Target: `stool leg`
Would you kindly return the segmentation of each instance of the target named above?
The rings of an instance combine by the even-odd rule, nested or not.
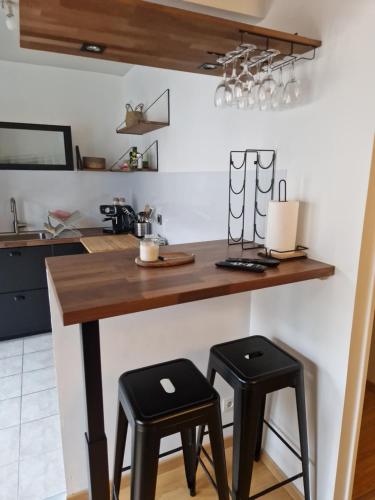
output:
[[[233,452],[233,464],[232,497],[233,500],[248,500],[249,496],[251,481],[257,441],[258,428],[262,404],[262,397],[244,390],[235,390],[234,405]]]
[[[257,443],[256,445],[255,460],[257,463],[260,459],[262,442],[263,432],[263,427],[266,399],[266,394],[263,398],[261,409],[260,417],[258,426]]]
[[[300,443],[302,464],[304,491],[304,496],[306,500],[310,500],[310,491],[309,468],[308,440],[307,427],[307,421],[305,400],[304,379],[303,370],[301,370],[295,387],[297,408],[298,423],[299,427]]]
[[[227,473],[225,452],[223,436],[221,414],[219,401],[218,401],[212,417],[208,423],[209,436],[216,480],[217,490],[219,500],[228,500],[229,496],[229,490]]]
[[[128,424],[125,414],[122,407],[121,403],[119,403],[118,408],[117,426],[116,435],[115,455],[114,464],[113,486],[112,495],[113,500],[118,500],[121,481],[123,463],[127,432]]]
[[[133,433],[132,456],[131,492],[131,500],[154,500],[157,480],[157,476],[160,442],[160,437],[153,432],[145,430],[139,430],[136,425]]]
[[[191,496],[196,496],[196,433],[195,428],[185,429],[181,431],[181,437],[184,457],[185,469],[186,476],[188,487],[190,491]]]
[[[200,455],[203,441],[204,437],[205,426],[204,425],[199,427],[198,431],[197,448],[197,452],[196,469],[198,466],[198,458]],[[207,378],[211,386],[212,385],[213,387],[215,379],[216,373],[216,372],[213,367],[212,364],[211,358],[210,357],[207,372]]]

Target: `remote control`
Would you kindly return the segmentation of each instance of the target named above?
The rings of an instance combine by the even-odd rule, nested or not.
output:
[[[261,264],[245,263],[236,261],[232,262],[225,261],[221,261],[214,264],[217,266],[234,270],[238,270],[251,272],[260,273],[264,272],[266,270],[266,266],[260,265]]]
[[[280,260],[272,258],[265,257],[263,258],[252,258],[254,259],[246,258],[227,258],[226,261],[229,262],[238,262],[242,263],[259,264],[268,267],[275,267],[279,265],[280,264]]]

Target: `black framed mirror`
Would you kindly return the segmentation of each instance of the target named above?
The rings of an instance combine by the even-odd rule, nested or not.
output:
[[[71,130],[70,126],[62,126],[4,122],[0,122],[0,170],[44,170],[48,171],[59,170],[74,170]]]

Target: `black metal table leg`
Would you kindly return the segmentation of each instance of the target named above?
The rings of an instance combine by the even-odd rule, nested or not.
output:
[[[86,400],[87,420],[87,428],[86,437],[88,454],[89,474],[89,496],[90,500],[109,500],[110,496],[107,441],[104,428],[103,396],[101,364],[100,345],[99,324],[98,320],[81,324],[81,336]]]

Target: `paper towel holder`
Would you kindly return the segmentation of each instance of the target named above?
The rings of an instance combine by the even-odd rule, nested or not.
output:
[[[258,255],[264,257],[277,258],[283,260],[290,260],[295,259],[306,258],[307,256],[306,250],[308,250],[308,247],[301,245],[296,245],[295,248],[290,249],[281,251],[270,248],[264,247],[261,252],[258,253]],[[282,203],[287,202],[287,184],[286,179],[281,179],[278,184],[278,202]]]
[[[301,245],[296,245],[295,248],[290,249],[282,251],[264,247],[261,252],[258,253],[259,256],[264,257],[277,258],[283,260],[291,260],[295,259],[306,258],[307,256],[306,250],[308,250],[308,247]],[[287,184],[286,179],[281,179],[278,184],[278,201],[281,203],[287,202]]]
[[[287,184],[285,179],[281,179],[278,184],[278,201],[281,202],[286,202],[287,200]],[[284,199],[281,199],[281,186],[284,186]]]

